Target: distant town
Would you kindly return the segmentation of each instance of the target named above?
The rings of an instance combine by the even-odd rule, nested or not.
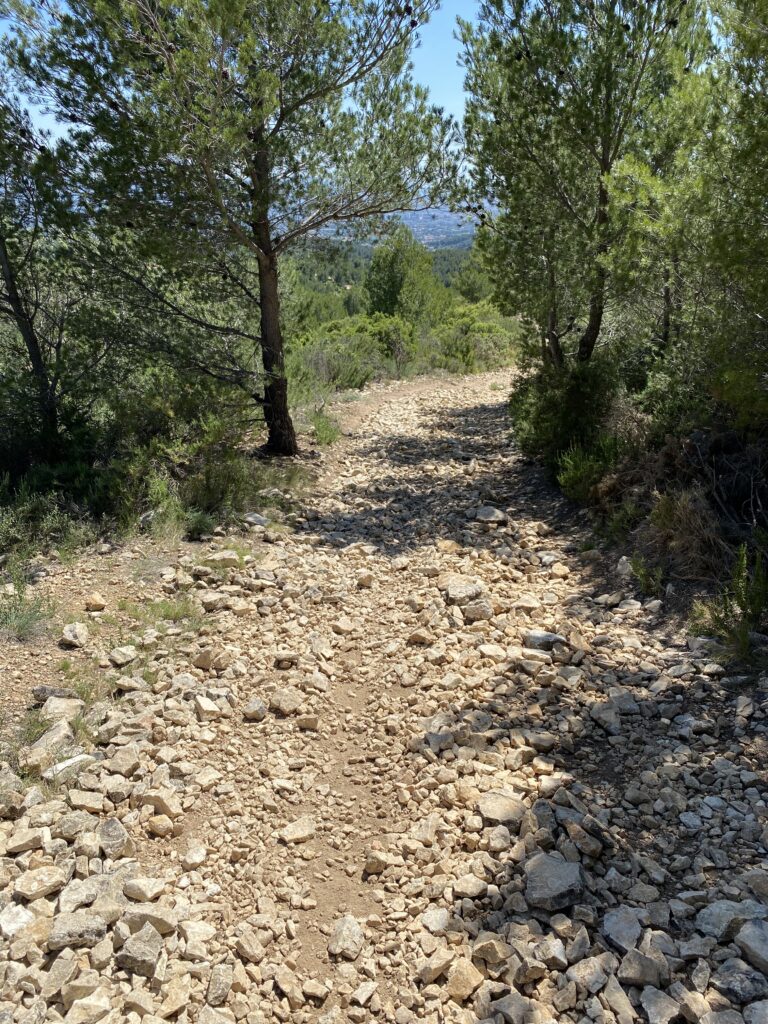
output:
[[[400,215],[401,219],[410,229],[419,242],[431,249],[446,248],[470,248],[476,230],[473,221],[464,215],[454,213],[445,209],[434,209],[425,211],[410,212]]]

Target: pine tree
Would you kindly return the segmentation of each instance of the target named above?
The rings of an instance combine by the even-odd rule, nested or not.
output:
[[[478,27],[462,23],[469,95],[466,132],[476,190],[496,209],[483,238],[506,307],[537,325],[545,361],[559,367],[566,359],[565,337],[575,336],[576,359],[588,362],[596,348],[611,292],[609,257],[622,238],[622,229],[610,217],[610,177],[620,160],[639,151],[659,108],[685,61],[679,59],[697,29],[697,5],[683,0],[654,0],[648,3],[618,0],[500,0],[482,3]]]
[[[81,148],[90,204],[111,207],[130,228],[163,234],[172,247],[199,249],[201,260],[240,250],[226,270],[247,302],[258,310],[264,377],[263,404],[271,453],[294,454],[298,448],[289,412],[280,306],[279,265],[281,257],[305,236],[399,210],[429,206],[453,174],[453,125],[411,80],[408,56],[418,30],[438,4],[433,0],[403,4],[380,0],[267,0],[119,0],[112,2],[74,0],[58,8],[17,7],[16,64],[71,125]]]

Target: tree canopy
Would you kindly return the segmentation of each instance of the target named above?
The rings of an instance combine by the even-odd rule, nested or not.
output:
[[[475,193],[498,210],[483,240],[505,303],[537,325],[547,359],[557,366],[564,362],[564,339],[574,337],[577,359],[588,360],[596,347],[612,292],[609,257],[625,236],[625,226],[611,218],[609,194],[612,173],[629,157],[655,162],[655,131],[668,95],[702,46],[702,26],[699,6],[680,0],[656,0],[652,3],[508,0],[482,4],[478,24],[462,23],[469,98],[466,121],[467,146],[471,155]]]
[[[264,374],[263,403],[272,451],[290,454],[297,448],[288,410],[278,279],[279,258],[305,236],[341,224],[358,224],[390,212],[431,205],[454,173],[453,125],[412,80],[407,57],[417,30],[435,8],[436,0],[425,0],[400,7],[384,2],[287,2],[223,4],[206,0],[187,0],[183,3],[74,3],[55,8],[17,7],[16,65],[71,125],[81,151],[81,179],[85,203],[153,240],[172,227],[174,248],[191,247],[229,278],[258,311]]]

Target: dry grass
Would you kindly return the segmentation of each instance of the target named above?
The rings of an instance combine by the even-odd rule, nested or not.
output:
[[[24,641],[32,639],[43,634],[48,630],[53,612],[53,605],[44,595],[32,592],[30,587],[21,582],[16,582],[4,593],[0,594],[0,638]]]
[[[143,603],[129,600],[121,600],[118,605],[119,610],[135,621],[156,627],[165,623],[173,624],[184,623],[191,629],[195,629],[202,624],[203,616],[200,607],[190,595],[182,595],[174,598],[161,598]]]
[[[700,485],[675,491],[669,491],[664,494],[655,493],[653,505],[648,521],[641,529],[638,537],[643,547],[647,546],[667,556],[676,576],[686,581],[707,581],[723,577],[730,564],[732,552],[722,537],[720,524]]]

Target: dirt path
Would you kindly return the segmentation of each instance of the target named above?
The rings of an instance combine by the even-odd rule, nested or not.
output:
[[[664,629],[662,602],[639,599],[622,570],[589,550],[587,524],[511,446],[504,403],[509,373],[380,387],[347,417],[348,433],[323,460],[321,479],[290,530],[260,529],[235,553],[226,540],[177,556],[160,589],[190,595],[207,609],[203,625],[123,638],[130,660],[115,674],[122,700],[89,710],[98,739],[96,754],[58,797],[9,810],[3,835],[49,827],[72,809],[119,820],[127,841],[82,859],[99,819],[84,820],[62,847],[47,840],[7,858],[8,895],[0,896],[0,930],[10,941],[3,995],[16,1021],[39,1005],[75,1024],[93,1020],[234,1022],[411,1020],[544,1024],[548,1021],[758,1023],[768,1019],[768,925],[763,751],[765,724],[761,691],[746,694],[705,651]],[[50,931],[73,904],[105,914],[106,890],[113,906],[105,935],[51,942]],[[60,886],[29,900],[18,873],[72,864]],[[79,949],[80,988],[43,988],[64,949]],[[78,904],[71,891],[97,873],[106,889]],[[122,660],[91,641],[73,657]],[[8,908],[39,914],[16,930]]]

